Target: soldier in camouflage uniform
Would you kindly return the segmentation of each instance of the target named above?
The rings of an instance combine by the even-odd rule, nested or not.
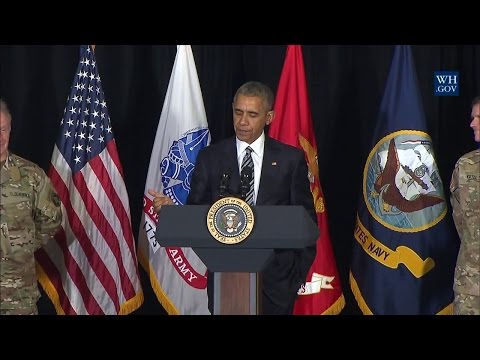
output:
[[[454,279],[454,287],[455,297],[453,305],[453,313],[459,315],[480,315],[480,148],[462,156],[457,162],[453,172],[450,187],[454,221],[461,240],[460,248],[457,260]],[[480,144],[480,95],[473,100],[470,127],[474,130],[475,141]]]
[[[61,222],[62,217],[59,199],[49,179],[41,168],[35,164],[9,152],[8,148],[11,126],[11,115],[5,102],[0,99],[0,166],[1,170],[0,189],[0,254],[1,258],[0,269],[0,315],[33,315],[38,313],[36,303],[40,296],[38,288],[35,267],[34,251],[46,243],[56,232]]]

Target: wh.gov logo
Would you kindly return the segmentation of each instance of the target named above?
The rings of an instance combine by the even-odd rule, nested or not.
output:
[[[459,71],[435,71],[434,74],[434,96],[459,96]]]

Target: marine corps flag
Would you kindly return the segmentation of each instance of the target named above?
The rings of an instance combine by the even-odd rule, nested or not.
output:
[[[279,82],[274,108],[275,114],[275,119],[270,126],[269,136],[285,143],[304,150],[308,166],[310,185],[316,209],[320,236],[317,242],[317,254],[307,276],[306,282],[302,285],[298,292],[298,296],[294,307],[294,314],[300,315],[317,314],[338,314],[343,308],[345,303],[336,264],[331,245],[324,198],[319,179],[319,173],[317,157],[317,150],[307,90],[302,50],[300,45],[289,45],[287,49],[286,58]]]
[[[435,160],[431,139],[427,132],[422,103],[413,58],[409,46],[396,46],[391,67],[379,113],[371,150],[366,161],[363,174],[362,194],[359,204],[354,232],[353,253],[350,275],[350,285],[363,314],[410,314],[450,314],[452,310],[453,290],[453,274],[458,248],[458,239],[451,220],[451,216],[447,216],[447,207],[440,175]]]
[[[177,206],[185,204],[190,187],[191,178],[199,151],[210,143],[210,134],[200,86],[192,50],[190,45],[179,45],[158,126],[150,160],[143,201],[144,206],[140,225],[138,246],[140,262],[149,275],[153,289],[158,299],[169,314],[210,314],[208,307],[206,267],[191,248],[161,247],[155,239],[158,216],[153,209],[152,196],[147,193],[149,189],[160,191],[169,196]]]

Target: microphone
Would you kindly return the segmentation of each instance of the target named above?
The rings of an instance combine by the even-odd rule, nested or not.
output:
[[[250,188],[250,183],[252,176],[253,171],[252,167],[248,166],[247,166],[242,169],[240,176],[241,177],[240,188],[241,199],[245,201],[248,192]]]
[[[229,186],[231,177],[231,173],[230,169],[226,169],[223,173],[221,177],[219,188],[219,192],[221,199],[229,194]]]

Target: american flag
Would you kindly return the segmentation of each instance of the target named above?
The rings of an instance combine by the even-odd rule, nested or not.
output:
[[[129,201],[123,177],[123,171],[119,158],[94,53],[90,46],[81,46],[80,60],[60,125],[59,134],[53,152],[49,175],[61,200],[63,216],[62,227],[55,239],[44,248],[36,253],[37,267],[40,282],[52,301],[58,314],[127,314],[138,308],[143,302],[143,295],[140,284],[135,246],[131,225]]]

